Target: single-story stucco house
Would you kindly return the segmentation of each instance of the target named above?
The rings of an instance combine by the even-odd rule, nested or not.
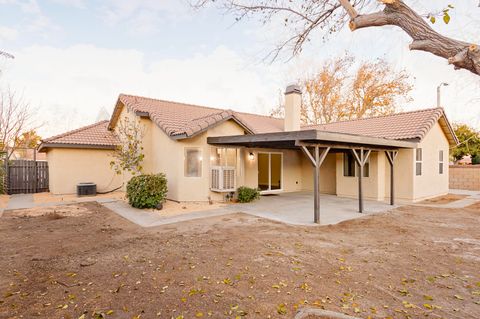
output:
[[[381,201],[393,200],[392,193],[398,201],[413,202],[448,193],[448,164],[449,148],[459,143],[442,108],[433,108],[376,117],[303,127],[300,120],[301,92],[297,86],[288,86],[285,95],[285,119],[122,94],[119,96],[110,120],[97,123],[43,140],[39,148],[39,152],[46,152],[49,165],[49,179],[50,191],[55,194],[74,193],[78,182],[95,182],[99,191],[106,191],[121,186],[126,177],[116,175],[110,167],[111,153],[117,143],[113,132],[122,118],[138,119],[145,130],[143,141],[144,153],[144,173],[165,173],[168,180],[168,198],[177,201],[195,201],[220,200],[240,186],[259,187],[263,194],[319,189],[319,192],[348,197],[361,197]]]

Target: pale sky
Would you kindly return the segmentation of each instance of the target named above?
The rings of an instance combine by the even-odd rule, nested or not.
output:
[[[100,1],[78,0],[0,0],[0,48],[14,55],[14,60],[0,59],[0,85],[10,87],[20,92],[36,108],[38,123],[45,123],[39,131],[45,137],[94,122],[102,107],[111,112],[119,93],[136,94],[157,98],[266,114],[278,101],[279,92],[307,71],[314,69],[325,60],[348,51],[358,58],[371,60],[381,57],[411,74],[414,84],[413,101],[402,108],[406,110],[432,107],[436,106],[436,86],[442,82],[449,82],[450,86],[442,88],[442,101],[450,120],[464,122],[480,128],[480,77],[465,71],[456,71],[443,60],[430,54],[408,51],[409,38],[400,30],[393,27],[359,30],[352,33],[347,29],[333,36],[326,42],[314,39],[297,58],[289,60],[287,55],[271,64],[261,60],[286,33],[278,24],[263,26],[251,19],[234,24],[234,18],[214,8],[194,11],[185,0],[108,0]],[[451,24],[437,23],[434,27],[446,35],[466,41],[480,43],[480,10],[478,0],[426,1],[406,1],[423,13],[437,11],[449,4],[453,5]]]

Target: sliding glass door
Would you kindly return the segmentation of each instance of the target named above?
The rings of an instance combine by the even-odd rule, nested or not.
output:
[[[283,153],[270,153],[258,153],[258,188],[262,191],[266,192],[271,191],[281,191],[283,188]]]

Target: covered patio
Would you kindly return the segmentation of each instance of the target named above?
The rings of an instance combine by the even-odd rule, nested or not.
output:
[[[356,176],[358,183],[358,205],[353,205],[352,199],[341,198],[337,204],[342,203],[348,206],[347,212],[357,207],[356,214],[368,211],[377,211],[377,206],[382,204],[374,201],[365,202],[364,197],[364,186],[362,182],[365,167],[372,152],[384,152],[389,164],[390,194],[390,206],[395,205],[395,190],[394,167],[396,158],[400,149],[413,149],[417,147],[417,140],[398,140],[351,134],[329,132],[321,130],[312,129],[308,130],[229,136],[208,137],[207,143],[215,146],[257,149],[301,150],[311,164],[313,179],[313,194],[308,197],[301,197],[307,201],[292,200],[292,198],[284,205],[294,204],[290,208],[293,214],[301,205],[309,203],[310,209],[310,216],[309,221],[319,224],[328,224],[330,219],[335,220],[327,215],[321,215],[321,200],[327,196],[320,193],[321,184],[320,168],[328,153],[338,153],[351,154],[359,170]],[[282,194],[280,198],[288,199],[289,194]],[[329,203],[327,200],[324,204],[327,211]],[[266,205],[270,202],[266,199],[262,199]],[[275,202],[273,206],[277,208],[281,206]],[[369,206],[365,211],[365,204]],[[326,222],[320,219],[327,218]],[[337,197],[332,195],[331,199]]]

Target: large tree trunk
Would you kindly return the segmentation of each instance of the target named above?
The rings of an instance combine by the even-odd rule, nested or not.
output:
[[[348,0],[339,0],[351,18],[350,23],[350,27],[352,31],[357,29],[369,27],[391,25],[397,26],[404,30],[413,40],[410,46],[410,50],[420,50],[428,52],[443,58],[447,59],[449,64],[453,64],[456,69],[466,69],[480,76],[480,50],[479,45],[456,40],[446,37],[433,30],[427,22],[401,0],[381,0],[385,6],[384,10],[369,14],[362,15],[357,13],[355,9],[351,6]]]

